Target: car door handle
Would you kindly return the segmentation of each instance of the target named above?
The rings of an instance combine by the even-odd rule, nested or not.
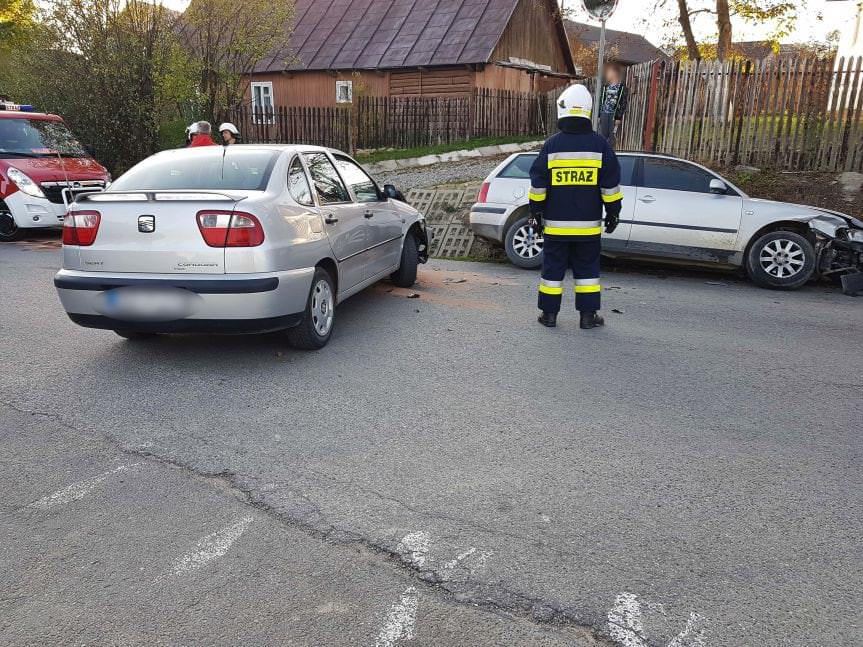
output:
[[[372,218],[375,214],[372,210],[366,210],[364,213],[364,217],[368,219]]]
[[[324,214],[324,220],[326,224],[335,224],[340,220],[332,214],[328,213],[329,214]]]
[[[652,203],[656,201],[656,198],[650,195],[647,195],[639,199],[640,201],[646,203]]]

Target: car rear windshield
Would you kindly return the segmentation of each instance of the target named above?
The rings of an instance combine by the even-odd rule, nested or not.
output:
[[[530,169],[537,156],[536,154],[527,154],[518,156],[503,169],[498,176],[502,178],[521,179],[528,179],[530,176]]]
[[[151,157],[138,164],[117,179],[111,186],[110,191],[158,191],[181,190],[265,190],[279,151],[247,149],[235,146],[225,147],[214,147],[200,148],[193,154],[162,154]]]
[[[15,118],[0,119],[0,157],[10,158],[21,157],[32,157],[39,158],[60,156],[65,157],[88,157],[87,153],[65,124],[58,120]]]

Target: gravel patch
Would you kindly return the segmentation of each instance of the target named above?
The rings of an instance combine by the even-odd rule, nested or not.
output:
[[[414,189],[483,179],[503,160],[510,155],[500,155],[491,157],[482,158],[404,169],[385,173],[376,178],[382,184],[392,184],[404,192]]]

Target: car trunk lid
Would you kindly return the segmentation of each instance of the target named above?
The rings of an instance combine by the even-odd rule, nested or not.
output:
[[[208,246],[198,226],[197,214],[202,211],[233,212],[238,202],[245,197],[213,192],[177,192],[107,192],[84,196],[72,207],[72,211],[97,211],[100,216],[98,232],[92,245],[78,247],[80,270],[100,272],[189,274],[223,274],[225,270],[225,248]]]

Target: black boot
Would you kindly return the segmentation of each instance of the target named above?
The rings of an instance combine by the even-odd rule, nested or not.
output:
[[[543,312],[538,318],[538,322],[547,327],[552,328],[556,327],[557,313],[547,312]]]
[[[604,318],[594,311],[589,312],[581,312],[580,319],[580,329],[591,329],[596,327],[600,327],[604,325]]]

